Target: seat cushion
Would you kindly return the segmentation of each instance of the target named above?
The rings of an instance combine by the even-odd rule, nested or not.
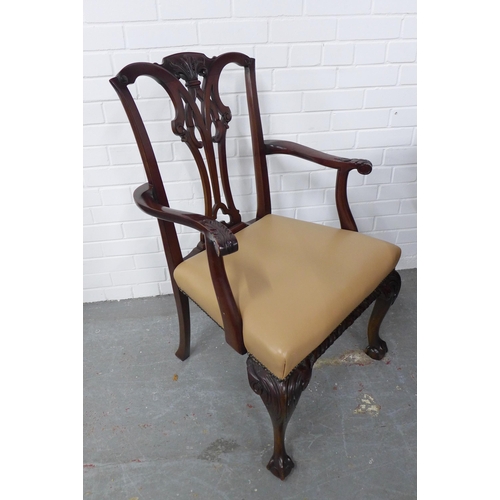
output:
[[[244,344],[250,353],[280,379],[285,378],[289,372],[318,346],[380,283],[395,268],[400,256],[400,248],[390,243],[351,231],[329,227],[274,215],[268,215],[236,234],[240,250],[223,258],[231,289],[242,315]],[[189,296],[222,327],[222,319],[209,272],[206,251],[179,264],[173,274],[179,287]]]

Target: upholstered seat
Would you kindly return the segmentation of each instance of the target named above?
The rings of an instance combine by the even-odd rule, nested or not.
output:
[[[394,268],[399,259],[400,249],[396,245],[355,232],[310,223],[274,215],[268,215],[236,234],[239,250],[223,258],[232,291],[242,316],[244,344],[249,352],[276,376],[282,379],[329,335],[353,309],[367,297]],[[206,251],[178,264],[174,272],[176,284],[222,327],[223,323],[209,270]]]

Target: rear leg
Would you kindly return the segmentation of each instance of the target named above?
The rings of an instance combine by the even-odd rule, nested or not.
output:
[[[376,300],[371,314],[368,326],[368,345],[364,352],[373,359],[380,360],[384,357],[388,350],[386,342],[380,338],[379,333],[380,327],[383,320],[389,309],[396,299],[399,293],[401,286],[401,279],[399,274],[394,269],[381,286],[382,288],[382,293]]]
[[[181,292],[177,286],[173,282],[173,290],[178,313],[179,327],[179,347],[175,354],[182,362],[190,356],[190,340],[191,336],[190,325],[190,317],[189,300],[187,296]]]

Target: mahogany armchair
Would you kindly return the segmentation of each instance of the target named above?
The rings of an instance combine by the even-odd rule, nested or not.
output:
[[[241,53],[233,52],[210,58],[200,53],[181,53],[165,57],[161,64],[143,62],[126,65],[110,82],[118,94],[132,127],[149,182],[135,189],[134,198],[139,208],[157,219],[169,270],[179,318],[180,342],[176,356],[184,361],[190,354],[190,330],[189,297],[224,330],[226,342],[239,354],[247,354],[247,371],[251,389],[261,397],[270,415],[274,433],[274,450],[267,468],[282,480],[291,472],[294,464],[285,449],[285,430],[300,397],[310,380],[313,364],[371,303],[375,302],[368,325],[368,345],[364,351],[373,359],[383,359],[388,345],[378,336],[382,320],[399,293],[401,279],[395,268],[401,252],[397,246],[359,233],[348,203],[347,182],[349,173],[354,170],[363,175],[370,174],[372,167],[370,161],[335,157],[289,141],[264,141],[256,85],[255,60]],[[170,208],[159,167],[141,115],[128,88],[140,76],[148,76],[157,82],[170,97],[176,114],[171,123],[173,132],[188,146],[196,162],[204,192],[204,214],[190,213]],[[276,154],[293,155],[336,170],[335,197],[341,229],[273,215],[266,158]],[[244,69],[255,175],[257,207],[254,219],[244,222],[233,200],[226,154],[226,134],[232,115],[219,94],[219,79],[221,72],[231,62]],[[190,227],[201,233],[200,242],[189,255],[183,258],[174,223]],[[217,221],[220,211],[229,221]]]

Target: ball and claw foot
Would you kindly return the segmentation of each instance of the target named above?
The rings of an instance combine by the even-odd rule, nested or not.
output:
[[[277,456],[278,457],[273,456],[267,465],[267,469],[275,476],[282,480],[284,480],[290,473],[295,465],[291,457],[285,454],[285,457]]]
[[[386,342],[381,339],[379,339],[378,345],[373,346],[369,345],[365,348],[364,352],[371,358],[375,360],[379,360],[383,359],[388,350]]]

